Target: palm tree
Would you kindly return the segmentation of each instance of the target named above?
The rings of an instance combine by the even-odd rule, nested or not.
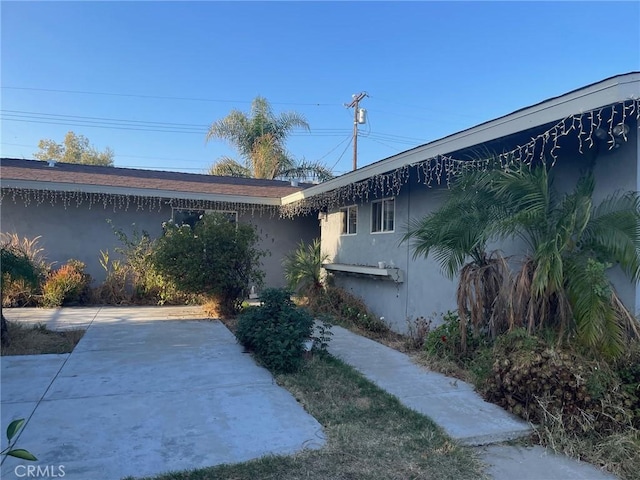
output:
[[[459,303],[461,319],[471,309],[471,321],[479,323],[507,315],[502,324],[526,323],[530,332],[549,326],[559,330],[561,338],[574,331],[579,342],[592,350],[613,358],[622,352],[626,337],[638,334],[638,323],[619,300],[606,274],[608,267],[618,264],[633,281],[640,279],[640,202],[636,192],[612,194],[596,207],[591,204],[595,183],[592,171],[583,175],[572,192],[560,196],[553,186],[552,176],[545,164],[534,168],[517,164],[512,168],[464,175],[452,190],[449,199],[441,210],[410,225],[405,239],[414,239],[413,248],[416,255],[427,255],[433,251],[447,273],[452,277],[460,267]],[[481,268],[483,260],[481,253],[490,239],[500,240],[518,238],[526,245],[526,255],[510,289],[500,288],[496,294],[496,285],[479,274],[465,275],[465,269]],[[481,312],[460,304],[460,293],[470,289],[484,301]]]
[[[607,357],[615,357],[623,352],[626,338],[639,335],[637,321],[620,301],[607,275],[607,269],[617,264],[634,283],[640,278],[640,201],[637,192],[613,193],[595,207],[592,200],[595,184],[593,172],[589,170],[581,176],[573,191],[560,196],[554,188],[552,174],[545,165],[532,168],[521,165],[518,169],[495,172],[491,186],[496,202],[504,206],[506,214],[502,220],[492,225],[498,238],[519,238],[525,242],[528,253],[516,278],[513,292],[515,312],[526,321],[529,332],[551,324],[562,334],[572,330],[584,346]]]
[[[500,293],[509,286],[510,274],[506,261],[499,251],[487,252],[487,243],[490,239],[490,224],[500,217],[499,204],[491,201],[491,192],[482,186],[488,181],[488,177],[483,173],[468,172],[454,182],[442,207],[423,218],[411,220],[403,241],[409,241],[415,258],[432,254],[439,263],[443,274],[450,278],[460,275],[456,296],[460,321],[461,349],[466,350],[467,326],[470,322],[475,331],[487,327],[493,337],[508,327],[503,323],[511,317],[507,315],[496,315],[505,308],[495,301],[504,298]]]
[[[288,283],[288,288],[294,291],[297,290],[302,294],[308,296],[317,295],[322,289],[321,271],[322,265],[330,256],[321,253],[321,244],[320,239],[315,239],[310,244],[305,245],[304,241],[300,241],[296,249],[286,255],[283,262],[285,278]]]
[[[234,109],[224,118],[213,123],[207,132],[206,140],[218,139],[227,141],[236,147],[244,161],[241,163],[228,157],[223,157],[211,166],[209,174],[273,179],[278,178],[293,178],[325,180],[332,178],[331,172],[321,164],[303,161],[297,162],[286,152],[285,145],[287,136],[296,128],[310,129],[305,117],[295,112],[286,112],[275,116],[269,103],[265,98],[258,96],[252,102],[250,115]]]

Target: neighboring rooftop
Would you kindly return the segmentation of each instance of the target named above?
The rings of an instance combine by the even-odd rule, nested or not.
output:
[[[294,186],[285,181],[232,177],[124,168],[63,163],[58,162],[51,166],[45,161],[2,158],[0,162],[0,178],[3,187],[71,191],[178,198],[192,198],[218,200],[228,197],[233,197],[236,202],[241,196],[247,204],[253,199],[258,203],[280,204],[280,198],[302,190],[306,185]]]

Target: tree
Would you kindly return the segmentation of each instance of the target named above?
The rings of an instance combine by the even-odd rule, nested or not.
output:
[[[259,238],[254,227],[246,224],[237,224],[230,222],[228,217],[222,214],[205,214],[193,228],[186,224],[182,225],[167,224],[164,236],[158,239],[153,261],[160,273],[173,281],[178,289],[185,292],[210,296],[217,301],[222,315],[227,316],[236,312],[244,295],[248,293],[250,284],[261,284],[264,273],[260,270],[260,259],[265,253],[256,247]]]
[[[635,282],[640,276],[640,202],[637,192],[615,193],[596,206],[591,202],[595,184],[593,173],[589,170],[578,181],[573,191],[560,196],[555,189],[550,169],[545,165],[534,167],[516,164],[508,170],[494,169],[485,172],[463,175],[440,210],[410,225],[405,240],[412,240],[415,255],[429,255],[432,251],[450,276],[461,266],[459,290],[474,290],[475,298],[485,299],[482,311],[469,309],[472,323],[490,326],[501,317],[506,324],[525,323],[531,332],[547,327],[556,328],[561,338],[573,331],[579,342],[593,351],[608,357],[615,357],[623,351],[625,339],[638,333],[637,322],[620,301],[606,274],[608,268],[617,264]],[[482,255],[489,240],[503,240],[518,238],[526,245],[525,257],[509,288],[504,288],[504,275],[499,289],[483,274],[469,278],[463,274],[470,264],[482,265]],[[458,299],[461,317],[466,314]]]
[[[258,96],[252,102],[250,115],[233,109],[228,116],[213,123],[208,130],[206,137],[207,142],[213,139],[225,140],[236,148],[243,159],[242,163],[228,157],[222,157],[210,167],[209,174],[270,179],[285,178],[315,179],[322,181],[332,178],[331,171],[319,163],[294,160],[285,149],[286,138],[294,128],[310,129],[305,117],[295,112],[286,112],[276,116],[265,98]]]
[[[14,246],[9,244],[4,244],[0,246],[0,317],[1,321],[0,326],[0,338],[2,345],[9,345],[9,336],[7,323],[2,311],[2,302],[3,298],[2,291],[2,285],[8,280],[22,279],[30,284],[35,285],[38,280],[38,270],[27,254]]]
[[[59,144],[50,139],[44,139],[40,140],[38,146],[41,151],[34,153],[35,158],[41,160],[52,160],[60,162],[78,164],[108,166],[113,166],[113,162],[114,152],[108,147],[102,152],[97,151],[94,147],[90,145],[89,141],[85,136],[76,134],[70,130],[65,136],[63,143]]]

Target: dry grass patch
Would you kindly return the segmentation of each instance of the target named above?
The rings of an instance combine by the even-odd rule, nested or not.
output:
[[[475,480],[484,478],[480,463],[469,449],[458,446],[427,418],[405,407],[394,397],[381,390],[350,367],[328,355],[316,355],[310,359],[298,373],[275,376],[277,382],[291,392],[295,397],[323,426],[327,444],[319,450],[307,450],[292,456],[269,456],[245,463],[172,473],[155,477],[155,480],[194,480],[233,479],[260,480],[345,479],[355,480],[384,479],[402,480],[411,479]]]
[[[86,330],[75,329],[71,330],[57,331],[50,330],[43,324],[31,325],[8,321],[8,327],[10,342],[9,346],[2,346],[1,351],[1,356],[20,355],[55,354],[71,353],[84,334]]]

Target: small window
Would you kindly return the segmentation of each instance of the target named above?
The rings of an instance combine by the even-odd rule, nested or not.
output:
[[[372,202],[371,233],[394,232],[395,203],[394,198]]]
[[[340,211],[342,219],[342,224],[341,235],[355,235],[357,232],[357,206],[356,205],[343,208]]]
[[[237,222],[237,212],[233,211],[196,210],[173,209],[173,222],[177,225],[189,224],[193,228],[205,214],[218,213],[227,216],[230,222],[236,224]]]

